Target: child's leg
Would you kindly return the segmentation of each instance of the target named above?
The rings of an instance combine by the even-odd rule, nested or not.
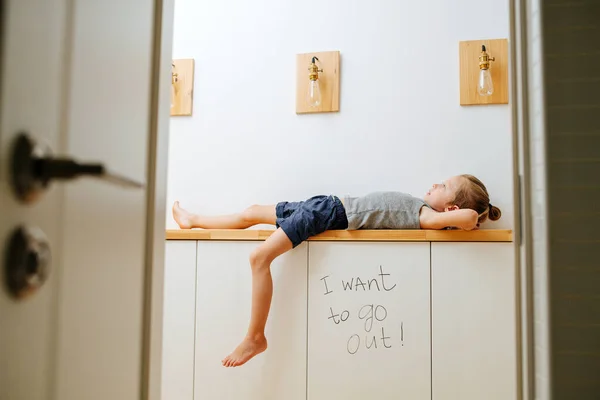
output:
[[[227,367],[235,367],[243,364],[267,348],[267,343],[264,332],[269,312],[273,290],[273,286],[270,268],[271,262],[277,257],[293,248],[292,242],[280,227],[268,239],[253,251],[250,257],[250,261],[252,270],[252,297],[251,318],[247,334],[239,346],[229,355],[222,360],[222,364]]]
[[[276,217],[276,205],[254,205],[247,208],[240,213],[217,216],[204,216],[191,213],[181,208],[177,200],[173,206],[172,210],[174,219],[182,229],[200,228],[211,229],[244,229],[259,224],[268,224],[275,225]]]

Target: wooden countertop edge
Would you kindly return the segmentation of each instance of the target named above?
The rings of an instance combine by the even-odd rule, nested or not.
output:
[[[421,242],[509,242],[513,241],[512,230],[488,230],[463,231],[455,230],[356,230],[352,231],[344,230],[337,230],[327,231],[310,238],[309,241],[371,241],[394,242]],[[222,240],[245,241],[259,241],[267,239],[275,230],[243,229],[175,229],[166,231],[166,240]]]

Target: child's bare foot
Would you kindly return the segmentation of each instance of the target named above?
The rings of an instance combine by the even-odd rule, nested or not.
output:
[[[229,355],[222,360],[223,367],[234,367],[242,365],[255,356],[265,351],[267,347],[267,341],[264,335],[257,339],[246,337],[238,347]]]
[[[172,208],[173,216],[175,220],[181,229],[192,229],[192,214],[180,207],[179,201],[175,201]]]

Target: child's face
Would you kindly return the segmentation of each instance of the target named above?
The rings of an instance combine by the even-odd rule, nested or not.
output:
[[[458,176],[454,176],[440,183],[433,184],[433,185],[429,191],[425,194],[424,199],[435,211],[447,211],[452,208],[453,204],[452,203],[455,198],[455,195],[458,188],[462,183],[462,177]]]

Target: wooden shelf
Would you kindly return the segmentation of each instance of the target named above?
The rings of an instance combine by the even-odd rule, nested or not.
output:
[[[357,241],[408,242],[420,241],[443,242],[513,242],[512,230],[480,230],[470,231],[448,230],[356,230],[352,231],[346,230],[331,230],[310,238],[309,241]],[[261,241],[267,239],[275,230],[242,229],[192,229],[188,230],[177,229],[166,231],[166,240],[220,240]]]

